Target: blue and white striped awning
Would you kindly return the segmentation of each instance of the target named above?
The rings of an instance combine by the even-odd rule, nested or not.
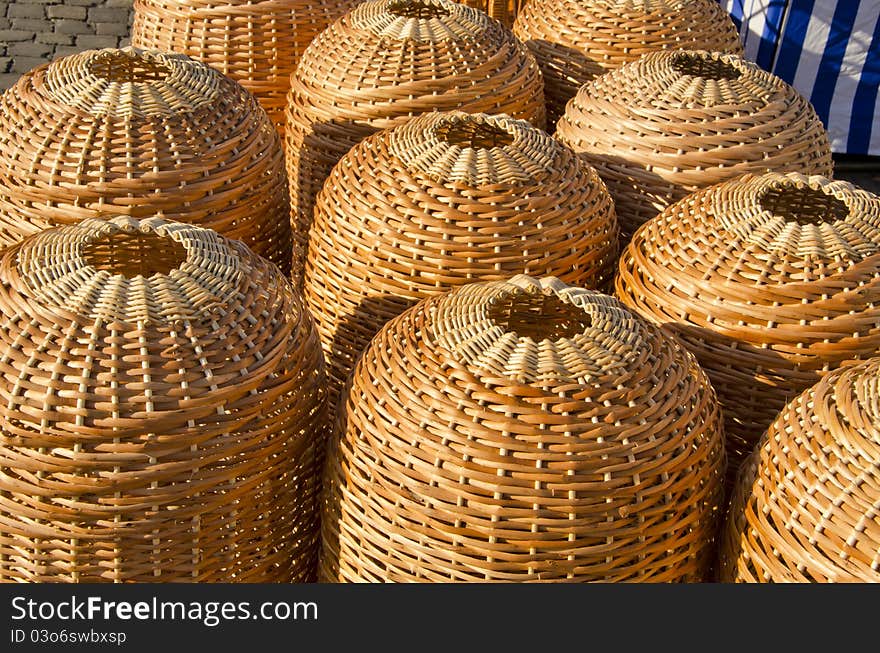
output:
[[[880,155],[880,94],[880,0],[719,0],[739,26],[747,57],[791,84],[810,100],[827,128],[833,152]]]

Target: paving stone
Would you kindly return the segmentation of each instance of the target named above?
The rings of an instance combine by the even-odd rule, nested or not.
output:
[[[63,18],[79,20],[86,20],[88,8],[80,6],[58,5],[47,7],[47,15],[51,18],[55,19],[59,18]]]

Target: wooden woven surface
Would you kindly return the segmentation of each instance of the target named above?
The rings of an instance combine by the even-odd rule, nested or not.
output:
[[[724,457],[719,411],[709,381],[690,355],[652,325],[628,313],[615,299],[548,279],[518,276],[507,282],[475,283],[423,301],[382,328],[354,369],[339,418],[325,477],[320,578],[338,581],[677,581],[703,579],[711,556],[722,485]]]
[[[120,217],[49,229],[5,250],[0,261],[0,548],[0,581],[63,582],[133,581],[218,582],[304,581],[313,577],[317,540],[317,466],[324,443],[323,361],[314,324],[280,271],[242,246],[207,229],[161,220]]]
[[[863,364],[832,372],[787,405],[743,467],[725,530],[721,560],[722,580],[744,582],[880,582],[880,523],[876,516],[880,495],[880,473],[878,386],[880,359],[875,358]]]
[[[331,401],[344,382],[356,358],[383,324],[421,299],[476,280],[501,280],[522,272],[540,276],[551,275],[580,286],[601,287],[612,278],[617,252],[617,229],[611,199],[598,175],[570,150],[524,120],[453,112],[427,114],[399,127],[370,136],[346,154],[332,172],[318,198],[311,235],[304,290],[306,301],[317,321],[329,367]]]
[[[650,52],[669,49],[692,49],[742,54],[742,47],[735,24],[716,0],[529,0],[520,11],[513,28],[516,35],[526,44],[536,57],[543,73],[549,121],[553,125],[564,114],[566,102],[577,94],[580,87],[594,78]]]
[[[518,13],[521,9],[523,4],[523,0],[463,0],[462,4],[482,10],[489,14],[489,16],[499,21],[507,27],[511,27]]]
[[[623,237],[628,238],[644,222],[693,191],[751,172],[795,172],[831,176],[833,167],[827,135],[811,104],[787,83],[738,56],[693,51],[650,53],[586,84],[568,106],[560,122],[555,136],[584,155],[587,162],[596,167],[614,198]]]
[[[284,113],[290,80],[302,54],[312,39],[333,21],[357,4],[356,0],[323,0],[319,2],[305,2],[293,0],[135,0],[131,41],[134,46],[186,54],[210,65],[238,82],[256,96],[278,129],[283,133],[285,122]]]
[[[725,414],[731,472],[748,453],[785,404],[827,372],[848,360],[873,356],[880,349],[880,198],[844,182],[793,174],[770,174],[730,181],[697,193],[669,208],[638,231],[621,257],[615,292],[623,302],[653,322],[667,325],[697,358],[712,380]]]
[[[543,85],[535,59],[510,31],[483,12],[448,0],[378,0],[364,3],[329,27],[309,46],[293,79],[288,108],[287,159],[295,240],[293,270],[294,279],[301,283],[305,260],[305,252],[316,196],[334,165],[354,145],[375,131],[399,125],[413,116],[427,112],[459,109],[472,113],[506,113],[544,127]]]
[[[182,55],[164,54],[129,48],[86,51],[63,58],[30,71],[0,97],[0,245],[9,245],[50,226],[76,223],[84,219],[122,214],[139,218],[157,215],[214,229],[228,237],[242,240],[261,255],[289,271],[291,244],[286,181],[281,140],[261,107],[248,92],[210,67]]]

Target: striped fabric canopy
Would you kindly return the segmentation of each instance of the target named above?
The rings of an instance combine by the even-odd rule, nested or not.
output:
[[[739,26],[747,57],[790,83],[810,100],[827,128],[833,151],[839,153],[880,155],[880,129],[878,91],[880,84],[880,0],[719,0]]]

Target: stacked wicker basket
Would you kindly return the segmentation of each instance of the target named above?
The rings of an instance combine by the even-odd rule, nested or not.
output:
[[[557,137],[577,151],[599,171],[614,199],[623,237],[627,240],[639,226],[676,201],[701,188],[751,172],[797,172],[830,176],[833,168],[827,134],[809,102],[787,83],[738,56],[696,51],[650,53],[583,86],[558,123]]]
[[[295,243],[293,266],[294,279],[301,280],[316,196],[333,166],[354,145],[376,131],[399,125],[421,113],[459,109],[473,113],[507,114],[544,126],[543,84],[536,60],[511,32],[483,12],[449,0],[374,0],[364,3],[332,25],[309,46],[293,78],[288,108],[287,159]]]
[[[717,569],[725,581],[878,580],[878,476],[880,345],[880,198],[833,179],[828,137],[807,99],[743,58],[733,23],[713,0],[449,0],[256,0],[137,0],[133,42],[140,47],[83,52],[35,68],[0,98],[0,291],[0,581],[133,582],[466,581],[470,582],[707,581]],[[744,459],[725,518],[725,488]],[[545,132],[547,111],[558,126],[555,138]]]
[[[205,62],[241,84],[256,96],[278,129],[283,133],[285,122],[284,114],[291,76],[307,46],[326,26],[357,4],[357,0],[321,0],[317,2],[304,2],[297,0],[135,0],[131,44],[142,48],[183,53]]]
[[[749,176],[702,190],[672,206],[638,231],[621,258],[616,292],[623,302],[655,323],[667,325],[696,356],[712,380],[724,408],[732,474],[788,400],[817,381],[820,375],[848,361],[874,356],[880,348],[880,197],[827,178],[772,174]]]
[[[154,219],[113,218],[43,231],[6,250],[0,261],[0,348],[4,361],[0,377],[3,410],[0,414],[0,494],[0,581],[179,581],[204,582],[304,581],[312,578],[316,543],[317,468],[323,443],[324,403],[321,354],[313,324],[278,269],[240,244],[206,229]]]
[[[359,143],[336,165],[318,199],[311,235],[304,290],[307,303],[317,320],[330,369],[331,397],[335,398],[357,357],[384,323],[421,299],[444,292],[456,286],[483,280],[503,280],[519,272],[554,276],[583,287],[598,288],[610,280],[617,251],[617,228],[611,200],[600,178],[569,149],[525,121],[503,117],[455,112],[426,114],[392,130],[383,131]]]
[[[690,354],[656,328],[632,315],[611,297],[565,285],[557,279],[518,276],[508,281],[470,284],[445,295],[427,299],[386,325],[363,355],[351,377],[330,458],[323,522],[322,578],[345,581],[701,581],[707,577],[721,497],[724,456],[718,408],[709,382]]]

